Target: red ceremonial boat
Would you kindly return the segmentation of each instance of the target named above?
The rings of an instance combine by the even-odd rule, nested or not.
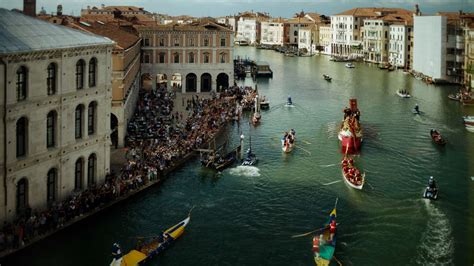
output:
[[[360,116],[360,112],[357,106],[357,99],[350,99],[350,107],[347,107],[343,110],[344,114],[344,119],[341,125],[341,128],[339,132],[338,137],[342,144],[342,152],[346,154],[350,154],[359,153],[361,145],[362,139],[362,129],[359,122]]]

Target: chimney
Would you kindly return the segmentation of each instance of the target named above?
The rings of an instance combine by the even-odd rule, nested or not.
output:
[[[421,14],[419,7],[419,6],[417,3],[415,6],[415,14],[416,16],[420,16]]]
[[[23,10],[23,14],[34,17],[36,17],[36,0],[25,0],[23,1],[24,5]]]
[[[62,5],[58,5],[57,8],[57,14],[55,15],[59,16],[62,16]]]

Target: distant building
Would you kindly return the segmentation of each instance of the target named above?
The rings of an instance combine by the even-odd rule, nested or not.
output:
[[[0,186],[0,221],[13,220],[16,216],[43,209],[56,201],[61,201],[73,194],[103,181],[109,172],[111,88],[111,63],[113,42],[106,38],[56,25],[15,12],[0,8],[0,27],[2,31],[0,38],[0,89],[4,94],[0,101],[0,106],[5,117],[0,122],[1,135],[0,176],[4,185]],[[18,30],[20,27],[29,29],[28,34]]]
[[[127,6],[107,6],[103,5],[99,8],[94,6],[93,7],[89,6],[85,9],[81,9],[81,18],[87,20],[99,20],[104,22],[113,20],[119,18],[138,23],[140,22],[147,23],[151,23],[158,24],[159,18],[147,11],[143,7]]]
[[[447,82],[464,84],[465,50],[465,31],[462,25],[462,21],[472,21],[474,18],[474,13],[450,12],[441,12],[433,16],[414,16],[414,49],[413,70],[420,72],[427,76],[432,78],[434,82]]]
[[[286,27],[285,36],[285,43],[286,45],[298,47],[298,43],[299,43],[298,39],[299,35],[299,30],[307,27],[314,24],[315,23],[308,19],[303,17],[304,18],[294,18],[288,19],[285,23],[285,29]]]
[[[298,43],[298,49],[301,50],[306,51],[306,53],[310,54],[314,54],[316,53],[316,49],[319,39],[319,33],[318,28],[316,24],[313,24],[306,27],[302,28],[299,29]]]
[[[411,69],[411,65],[410,60],[412,55],[409,53],[413,50],[412,43],[412,34],[413,28],[412,23],[397,23],[389,26],[389,36],[390,34],[389,43],[389,55],[388,62],[393,66],[407,69]]]
[[[474,90],[474,22],[471,17],[471,19],[463,21],[465,50],[464,65],[465,74],[464,75],[464,84],[467,89]]]
[[[319,45],[318,43],[319,48],[318,50],[323,54],[329,55],[333,52],[331,52],[332,30],[330,24],[325,24],[327,25],[321,25],[319,28]]]
[[[261,39],[261,22],[270,20],[270,18],[268,14],[257,12],[242,12],[244,13],[239,13],[237,22],[236,41],[240,42],[241,41],[245,41],[253,45],[258,43]]]
[[[221,91],[234,83],[233,62],[233,33],[229,28],[210,22],[202,21],[184,25],[168,25],[136,26],[142,40],[142,75],[151,77],[153,87],[160,85],[185,93],[197,93],[215,91]]]
[[[364,56],[364,51],[369,60],[384,61],[373,58],[378,58],[382,59],[381,50],[385,49],[385,31],[389,31],[388,30],[383,22],[381,26],[379,21],[374,21],[388,15],[396,16],[399,15],[411,15],[412,12],[404,9],[396,8],[354,8],[335,15],[331,16],[332,42],[331,52],[335,55],[351,56]],[[366,44],[371,46],[363,49],[363,32],[361,28],[365,26],[371,28],[366,35],[368,38]],[[370,25],[363,25],[366,19],[373,19]],[[379,50],[379,55],[371,54],[372,51]],[[375,31],[379,34],[383,31],[383,35],[375,35]],[[379,47],[378,45],[382,45],[383,42],[383,46]]]
[[[274,20],[266,21],[262,21],[261,24],[261,37],[260,42],[261,44],[283,46],[284,44],[284,20],[282,19],[272,19]]]

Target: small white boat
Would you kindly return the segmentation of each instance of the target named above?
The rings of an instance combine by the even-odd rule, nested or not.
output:
[[[346,63],[345,66],[347,68],[355,68],[355,66],[351,63]]]
[[[396,94],[402,98],[411,98],[411,95],[408,93],[403,93],[399,90],[397,90]]]
[[[474,126],[467,126],[465,127],[467,131],[472,132],[474,133]]]

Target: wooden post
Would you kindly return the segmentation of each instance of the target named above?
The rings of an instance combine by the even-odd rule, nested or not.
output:
[[[244,148],[244,136],[245,135],[241,134],[240,139],[240,149],[239,156],[240,160],[243,160],[243,155],[245,151]]]

